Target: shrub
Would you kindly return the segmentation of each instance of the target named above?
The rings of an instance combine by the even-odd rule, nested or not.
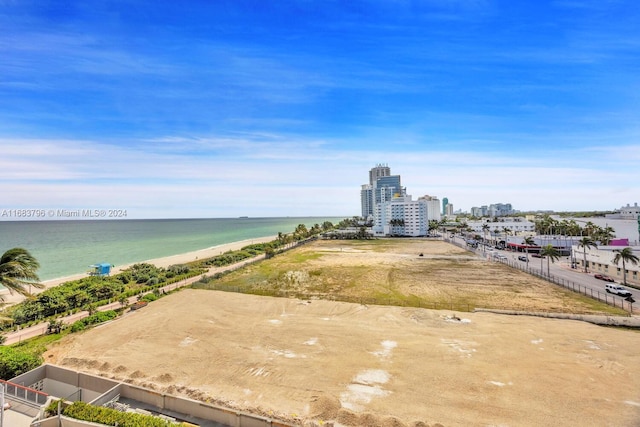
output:
[[[116,311],[112,310],[107,310],[109,311],[97,312],[83,319],[77,321],[72,324],[71,328],[71,332],[78,332],[84,330],[88,326],[96,324],[105,322],[114,318],[117,317]]]
[[[82,319],[73,323],[70,328],[70,331],[73,333],[79,332],[87,328],[86,327],[86,326]]]
[[[8,380],[31,370],[41,365],[42,361],[40,357],[31,352],[11,347],[0,347],[0,379]]]
[[[157,300],[159,296],[153,293],[149,293],[147,294],[146,294],[139,299],[142,301],[151,302]]]
[[[77,401],[63,409],[63,414],[68,417],[91,422],[112,426],[117,425],[121,427],[167,427],[168,423],[164,420],[156,417],[141,414],[124,412],[109,408],[90,405],[84,402]]]

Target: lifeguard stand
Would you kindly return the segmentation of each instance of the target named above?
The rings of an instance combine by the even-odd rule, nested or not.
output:
[[[110,273],[112,265],[108,263],[100,263],[98,264],[91,265],[89,266],[90,270],[89,269],[88,274],[91,276],[108,276]]]

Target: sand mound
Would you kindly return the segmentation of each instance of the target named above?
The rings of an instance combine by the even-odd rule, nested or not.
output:
[[[142,372],[138,370],[137,370],[133,372],[128,376],[131,378],[135,379],[145,377],[145,374]]]
[[[340,401],[336,398],[324,395],[316,396],[310,401],[309,417],[314,419],[327,420],[335,419],[336,418],[341,407]]]
[[[165,374],[160,375],[153,380],[164,383],[171,383],[175,380],[174,379],[172,375],[168,373],[163,373]]]

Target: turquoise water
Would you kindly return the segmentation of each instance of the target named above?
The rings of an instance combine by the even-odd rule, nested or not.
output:
[[[116,266],[184,253],[233,242],[294,232],[297,225],[303,224],[309,228],[315,224],[321,224],[325,221],[336,223],[343,219],[334,217],[288,217],[282,218],[179,219],[126,220],[28,221],[0,221],[0,255],[10,248],[19,247],[27,249],[39,261],[41,268],[37,271],[42,281],[86,272],[89,265],[106,262]]]

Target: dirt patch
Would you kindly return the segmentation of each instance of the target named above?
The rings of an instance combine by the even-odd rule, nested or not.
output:
[[[202,290],[185,290],[154,302],[144,309],[96,329],[72,335],[52,347],[45,356],[48,361],[100,375],[115,375],[130,383],[150,387],[159,392],[179,395],[304,425],[451,426],[479,425],[556,426],[637,426],[640,422],[640,384],[637,379],[640,349],[640,335],[633,331],[605,328],[578,321],[406,307],[390,307],[321,300],[298,300]],[[327,257],[300,252],[298,266],[288,260],[283,271],[305,270],[311,278],[334,274],[329,263],[322,269],[317,263],[328,263]],[[401,259],[410,252],[393,247],[390,266],[418,264],[416,252]],[[357,247],[359,256],[374,260],[380,249]],[[556,302],[548,295],[537,295],[540,301]],[[379,283],[362,283],[363,287],[385,287]],[[398,286],[409,286],[408,280],[394,280]],[[366,271],[371,266],[361,268],[363,276],[374,277]],[[508,294],[497,285],[491,292]],[[353,263],[364,263],[364,259],[347,258]],[[335,268],[345,267],[334,259]],[[458,277],[461,290],[465,280]]]
[[[314,299],[330,299],[369,304],[400,305],[442,309],[446,308],[469,311],[476,307],[528,311],[556,311],[574,313],[598,313],[604,304],[594,304],[593,301],[502,263],[487,261],[466,250],[442,241],[419,239],[382,239],[373,241],[353,242],[319,241],[229,274],[215,281],[215,286],[225,286],[270,295],[304,297]]]
[[[154,302],[145,310],[100,328],[69,337],[50,350],[52,362],[104,376],[103,365],[76,363],[80,360],[108,361],[113,366],[127,366],[130,373],[124,381],[162,391],[283,419],[354,425],[389,422],[439,424],[444,426],[481,425],[635,426],[640,419],[640,389],[637,372],[640,337],[636,332],[604,328],[577,321],[477,313],[442,312],[416,308],[368,306],[322,300],[303,305],[297,300],[198,290],[186,290]],[[199,340],[186,347],[178,346],[187,332]],[[166,373],[171,372],[172,383],[161,381]]]

